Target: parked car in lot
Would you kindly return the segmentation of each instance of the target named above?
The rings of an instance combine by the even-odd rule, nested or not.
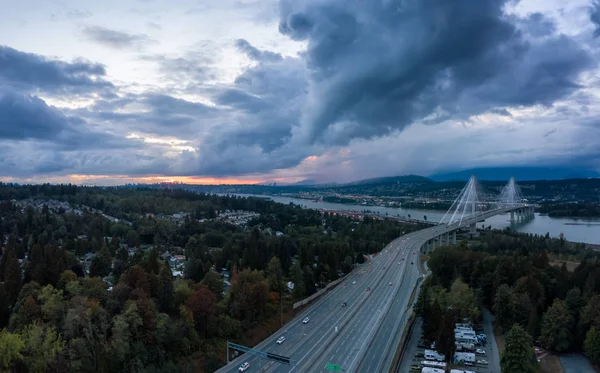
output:
[[[486,351],[480,348],[479,348],[477,349],[476,350],[476,354],[483,355],[487,354],[484,352]]]
[[[415,358],[420,358],[424,357],[424,353],[420,352],[418,352],[414,354]]]
[[[283,336],[281,336],[281,337],[277,339],[277,344],[281,344],[285,342],[286,338]]]
[[[307,317],[303,319],[303,324],[305,324],[309,323],[310,319]]]
[[[250,368],[250,364],[248,362],[244,362],[239,368],[238,370],[239,372],[243,372],[249,369]]]
[[[420,343],[416,346],[419,348],[427,348],[429,347],[422,342],[418,342]]]
[[[488,361],[484,359],[481,359],[476,361],[477,364],[486,365],[488,364]]]
[[[422,368],[418,365],[416,364],[412,364],[414,365],[411,365],[411,369],[414,370],[418,370]]]

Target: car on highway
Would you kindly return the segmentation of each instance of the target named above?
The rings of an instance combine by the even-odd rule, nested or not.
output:
[[[244,362],[239,368],[238,370],[239,372],[243,372],[249,369],[250,368],[250,364],[248,362]]]
[[[283,336],[281,336],[281,337],[277,339],[277,344],[283,344],[281,343],[285,342],[286,338]]]
[[[390,287],[392,284],[392,282],[390,282],[389,285]]]
[[[303,324],[305,324],[309,323],[310,319],[307,317],[303,319]]]
[[[414,265],[414,262],[411,261],[411,265]]]
[[[356,283],[356,281],[353,281],[352,284],[355,285]]]
[[[342,302],[342,307],[346,307],[346,302]]]
[[[370,291],[370,287],[368,287],[367,286],[366,291]]]
[[[486,354],[484,349],[479,348],[477,349],[476,350],[476,354],[483,355],[485,355]]]

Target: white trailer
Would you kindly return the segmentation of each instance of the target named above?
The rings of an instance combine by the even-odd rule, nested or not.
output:
[[[476,353],[458,352],[454,354],[454,362],[457,363],[463,363],[467,362],[474,363],[476,360]]]
[[[472,343],[467,343],[455,342],[456,350],[456,351],[463,352],[471,352],[475,351],[475,345]]]
[[[451,373],[476,373],[476,372],[468,370],[455,369],[451,369],[450,372]]]
[[[459,335],[455,335],[455,343],[472,344],[476,344],[479,342],[476,337]]]
[[[436,351],[432,350],[425,350],[424,352],[424,356],[426,360],[445,361],[445,355],[441,354]]]
[[[423,367],[421,371],[421,373],[445,373],[445,370],[443,369],[427,367]]]
[[[443,369],[445,370],[447,365],[445,362],[431,361],[424,360],[426,361],[422,361],[421,364],[424,367],[429,367]]]

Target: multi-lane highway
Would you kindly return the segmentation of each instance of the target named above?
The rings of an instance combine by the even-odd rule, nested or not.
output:
[[[460,228],[457,224],[435,226],[405,235],[393,241],[368,265],[355,270],[347,276],[346,280],[321,298],[280,330],[254,348],[262,351],[290,357],[292,362],[289,366],[259,359],[246,353],[217,372],[230,373],[237,372],[242,362],[249,362],[251,366],[246,372],[324,372],[327,364],[339,365],[347,372],[384,372],[388,371],[400,337],[406,325],[411,294],[419,282],[419,252],[422,246],[435,237]],[[463,220],[460,227],[464,227],[495,214],[508,211],[501,209]],[[275,343],[281,335],[287,339],[281,344]],[[307,316],[310,320],[306,325],[302,322]]]

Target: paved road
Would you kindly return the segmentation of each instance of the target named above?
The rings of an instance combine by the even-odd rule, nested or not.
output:
[[[590,362],[584,355],[578,354],[571,354],[569,355],[564,355],[560,356],[560,360],[564,373],[596,373],[592,366]]]
[[[482,307],[482,314],[484,333],[487,334],[487,344],[485,348],[486,352],[486,358],[488,362],[488,372],[493,373],[500,372],[500,356],[499,349],[494,336],[493,323],[494,318],[490,311]]]
[[[328,293],[280,330],[253,348],[290,357],[293,364],[287,365],[264,361],[245,354],[217,372],[222,373],[237,372],[239,365],[247,360],[252,366],[247,372],[325,372],[324,366],[328,363],[338,364],[348,372],[382,372],[391,363],[399,337],[406,325],[408,304],[411,294],[418,283],[419,273],[418,268],[419,250],[426,242],[434,237],[458,229],[458,224],[436,226],[408,234],[393,241],[368,265],[349,274],[346,281]],[[504,210],[495,212],[464,220],[462,226],[466,226]],[[287,341],[277,346],[276,341],[283,334]],[[301,323],[304,317],[311,318],[308,324]],[[348,306],[342,307],[344,301]]]

